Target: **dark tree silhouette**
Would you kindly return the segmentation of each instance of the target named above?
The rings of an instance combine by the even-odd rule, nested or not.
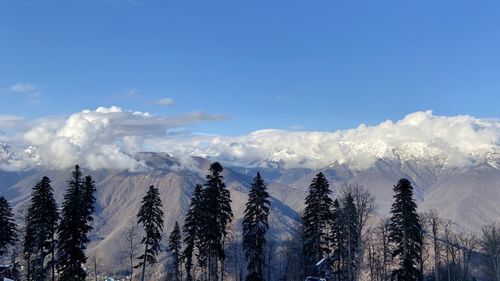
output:
[[[219,276],[223,276],[223,272],[219,273],[219,263],[223,266],[225,259],[225,252],[224,247],[228,232],[228,227],[232,220],[233,216],[231,206],[230,192],[226,187],[224,183],[222,174],[223,168],[217,161],[210,165],[209,173],[206,177],[206,181],[204,188],[202,204],[203,208],[200,220],[200,234],[203,240],[199,240],[200,257],[202,262],[208,267],[208,281],[219,281]]]
[[[180,260],[181,250],[181,244],[182,242],[180,228],[178,222],[176,221],[173,229],[169,237],[169,241],[168,246],[170,254],[170,256],[172,260],[172,276],[174,281],[178,281],[182,278],[180,278],[181,267],[180,263],[181,259]]]
[[[16,241],[17,237],[16,230],[16,226],[14,222],[14,218],[11,207],[8,201],[2,196],[0,196],[0,257],[2,256],[7,252],[8,246],[12,245]]]
[[[309,187],[309,193],[305,201],[305,210],[302,218],[304,230],[304,249],[303,247],[306,268],[305,269],[306,273],[310,273],[314,264],[323,258],[327,257],[330,251],[329,246],[329,237],[328,228],[331,224],[332,216],[332,211],[333,201],[329,196],[331,193],[328,182],[323,173],[319,172],[316,176]]]
[[[184,260],[184,264],[186,272],[186,277],[187,281],[193,281],[193,257],[196,245],[198,244],[199,238],[199,231],[201,223],[200,218],[202,215],[202,208],[201,204],[203,199],[203,188],[201,185],[197,184],[191,198],[191,202],[188,210],[186,216],[183,227],[184,239],[185,248],[182,254],[182,259]]]
[[[389,226],[389,241],[395,245],[392,257],[398,259],[398,267],[392,272],[393,276],[399,281],[413,281],[422,280],[421,272],[419,268],[421,257],[422,245],[423,241],[422,234],[422,229],[419,217],[417,213],[417,206],[413,198],[413,188],[407,179],[401,179],[396,186],[394,186],[395,199],[391,209],[391,216]]]
[[[141,207],[137,215],[138,219],[138,224],[142,224],[144,228],[145,234],[141,242],[144,244],[144,254],[139,257],[141,261],[136,267],[142,267],[141,281],[145,281],[145,273],[146,265],[152,265],[156,263],[156,257],[160,249],[160,243],[162,238],[163,224],[163,218],[164,214],[162,210],[162,203],[159,194],[159,190],[153,186],[150,186],[146,194],[143,198]]]
[[[86,245],[89,241],[88,234],[92,229],[91,223],[95,200],[93,194],[95,187],[90,176],[87,176],[84,180],[81,170],[77,164],[72,172],[72,176],[68,184],[68,188],[62,204],[61,219],[57,232],[58,236],[57,259],[57,263],[59,270],[59,281],[83,281],[86,277],[86,272],[82,266],[86,262],[87,258],[85,254]]]
[[[44,177],[34,186],[27,215],[25,219],[27,223],[24,238],[24,255],[27,260],[28,268],[30,268],[27,273],[28,280],[32,279],[42,281],[46,279],[48,268],[45,267],[45,259],[50,254],[52,258],[48,265],[52,270],[52,280],[54,280],[55,271],[54,268],[55,237],[59,215],[58,208],[56,203],[51,185],[51,181],[48,177]]]
[[[247,281],[263,281],[264,252],[264,247],[266,244],[266,236],[268,228],[268,224],[269,208],[270,204],[269,199],[269,195],[266,190],[266,186],[263,179],[258,172],[252,184],[244,214],[243,223],[243,248],[245,252],[245,256],[248,262],[247,268],[248,270]]]

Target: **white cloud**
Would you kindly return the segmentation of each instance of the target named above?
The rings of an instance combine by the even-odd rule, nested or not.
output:
[[[458,116],[446,117],[433,115],[431,111],[411,113],[400,121],[394,122],[389,120],[372,127],[361,124],[358,128],[348,130],[329,132],[273,130],[260,130],[247,135],[236,137],[218,136],[214,137],[198,136],[189,143],[164,143],[164,150],[171,150],[178,154],[189,153],[243,166],[262,166],[271,163],[279,163],[287,167],[324,168],[336,162],[345,163],[354,168],[363,169],[368,167],[381,157],[409,159],[431,158],[436,161],[454,166],[466,165],[490,153],[497,153],[500,157],[500,121],[495,119],[479,119],[469,116]]]
[[[11,92],[15,93],[28,95],[30,97],[31,101],[36,103],[39,102],[40,92],[36,86],[32,84],[28,83],[17,83],[10,86],[9,89]]]
[[[156,104],[164,106],[168,106],[174,104],[174,100],[170,98],[164,98],[156,100]]]
[[[234,137],[209,135],[181,134],[168,133],[169,129],[185,127],[198,122],[221,120],[224,116],[204,114],[200,112],[174,116],[159,116],[144,112],[127,111],[117,107],[101,107],[94,110],[86,110],[75,113],[68,117],[48,118],[27,122],[15,116],[0,116],[0,129],[10,122],[23,122],[31,124],[15,142],[25,146],[18,154],[18,158],[26,157],[28,164],[38,163],[52,167],[68,167],[78,163],[91,169],[108,168],[136,170],[142,168],[142,163],[136,161],[132,155],[139,151],[167,152],[189,162],[189,156],[200,156],[207,157],[235,165],[246,166],[262,166],[277,163],[289,168],[294,167],[322,168],[336,162],[345,163],[354,168],[363,169],[368,167],[381,157],[408,159],[430,158],[441,163],[456,166],[467,165],[490,154],[495,153],[500,157],[500,119],[481,119],[466,115],[445,117],[433,115],[431,111],[413,113],[398,121],[387,120],[375,126],[361,125],[354,129],[330,132],[320,131],[259,130],[246,135]],[[31,147],[28,154],[25,147]],[[18,163],[17,167],[24,167]]]
[[[15,115],[4,115],[0,114],[0,128],[4,127],[8,127],[16,125],[19,122],[23,121],[24,119],[23,117]]]
[[[100,107],[95,110],[84,110],[65,118],[50,118],[37,120],[33,126],[23,134],[23,142],[36,148],[42,164],[52,167],[69,167],[77,163],[91,169],[108,168],[133,170],[141,168],[142,163],[136,161],[132,155],[136,152],[145,150],[145,140],[164,138],[168,129],[187,126],[198,122],[220,120],[223,116],[211,115],[200,113],[192,113],[176,116],[158,116],[145,112],[126,111],[114,106],[109,108]]]
[[[17,83],[11,86],[10,85],[10,90],[17,93],[32,93],[37,91],[37,89],[34,85],[27,83]]]

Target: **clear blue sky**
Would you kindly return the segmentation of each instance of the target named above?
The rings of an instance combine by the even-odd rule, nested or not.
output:
[[[295,128],[299,126],[307,130],[332,130],[354,127],[361,123],[375,124],[387,119],[399,119],[410,112],[431,109],[438,115],[470,114],[479,117],[500,117],[500,1],[384,1],[258,1],[231,0],[227,1],[64,0],[59,1],[21,0],[1,0],[0,9],[0,113],[21,115],[30,118],[71,113],[87,108],[115,105],[128,109],[168,115],[194,111],[228,115],[230,120],[198,125],[195,129],[202,132],[237,135],[264,128]],[[30,83],[34,88],[15,93],[9,88],[16,83]],[[153,103],[161,98],[172,98],[176,103],[166,107]]]

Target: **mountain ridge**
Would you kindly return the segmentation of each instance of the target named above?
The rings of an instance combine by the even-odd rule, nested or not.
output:
[[[467,167],[448,167],[444,164],[422,161],[384,158],[376,160],[372,167],[361,170],[353,169],[346,164],[335,163],[322,169],[296,168],[291,169],[244,167],[225,165],[224,176],[226,184],[231,192],[233,211],[235,215],[233,226],[237,233],[240,227],[238,222],[242,216],[250,184],[257,171],[260,171],[266,181],[271,198],[271,233],[278,238],[285,236],[291,231],[290,227],[296,223],[303,208],[304,201],[311,179],[320,171],[324,173],[332,186],[333,196],[337,195],[343,184],[358,184],[363,186],[375,196],[379,217],[387,217],[393,198],[392,186],[402,177],[409,178],[414,185],[416,198],[422,212],[435,208],[443,217],[452,219],[465,229],[478,230],[481,225],[495,221],[500,222],[500,206],[494,202],[500,202],[500,170],[486,161]],[[113,169],[83,170],[92,175],[97,185],[97,205],[94,226],[93,241],[89,246],[89,254],[98,256],[106,264],[123,264],[123,254],[120,250],[121,234],[129,224],[134,222],[143,195],[150,184],[159,187],[165,213],[166,233],[176,220],[182,223],[185,211],[189,204],[191,194],[197,183],[204,184],[204,177],[212,160],[194,156],[189,167],[182,166],[182,160],[165,153],[148,152],[136,154],[138,158],[150,167],[142,171],[132,171]],[[70,169],[49,169],[39,166],[37,168],[23,172],[0,172],[0,178],[3,182],[10,177],[10,184],[1,185],[0,192],[10,199],[16,210],[20,210],[27,200],[35,183],[43,176],[51,177],[57,201],[61,203],[70,173]]]

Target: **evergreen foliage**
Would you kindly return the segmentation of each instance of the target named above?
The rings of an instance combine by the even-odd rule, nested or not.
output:
[[[144,228],[145,234],[141,242],[145,246],[144,254],[139,257],[141,261],[136,267],[142,267],[141,281],[145,281],[145,271],[146,265],[152,265],[156,263],[156,257],[160,249],[160,243],[162,238],[163,224],[163,218],[164,214],[162,210],[162,203],[159,194],[159,190],[153,186],[150,186],[145,196],[143,197],[140,209],[137,215],[138,219],[138,224],[142,224]]]
[[[243,248],[245,252],[245,256],[248,262],[247,268],[249,273],[245,280],[250,281],[263,281],[264,252],[264,247],[266,243],[266,236],[268,228],[268,220],[270,203],[269,200],[269,195],[266,190],[266,186],[263,179],[258,172],[252,184],[244,214],[243,223]]]
[[[225,258],[224,244],[228,233],[228,227],[232,220],[233,214],[232,215],[230,193],[224,183],[222,174],[223,168],[217,161],[210,165],[209,173],[206,177],[206,182],[204,186],[202,205],[202,214],[200,220],[200,236],[204,239],[199,239],[199,243],[198,247],[200,260],[202,264],[208,266],[208,281],[215,281],[219,280],[219,263],[223,265]]]
[[[181,236],[180,228],[178,223],[176,220],[174,227],[174,228],[169,237],[169,241],[168,246],[170,254],[170,256],[172,260],[172,266],[173,270],[172,275],[172,280],[176,281],[180,281],[180,276],[181,268],[180,264],[181,246],[182,241]]]
[[[344,274],[344,257],[346,241],[344,222],[342,210],[338,199],[334,199],[332,206],[332,212],[331,231],[330,236],[331,258],[333,270],[336,272],[337,278],[339,281]]]
[[[86,262],[87,258],[85,254],[86,245],[89,241],[88,234],[92,229],[91,225],[94,208],[95,199],[93,195],[95,188],[92,178],[88,175],[84,180],[81,170],[77,164],[72,172],[72,176],[68,183],[68,188],[62,204],[61,217],[60,223],[57,232],[58,236],[57,257],[57,263],[59,271],[59,281],[83,281],[86,277],[86,272],[82,266]]]
[[[54,265],[53,259],[45,268],[45,260],[48,255],[54,253],[55,243],[55,236],[57,228],[57,223],[59,219],[59,213],[51,185],[51,181],[48,177],[44,177],[34,186],[26,219],[27,224],[25,231],[24,248],[23,252],[28,264],[28,279],[33,280],[42,281],[46,279],[48,269]]]
[[[342,220],[342,228],[344,232],[344,244],[343,259],[345,263],[345,267],[344,272],[346,277],[344,280],[350,281],[355,280],[355,273],[358,268],[359,264],[356,254],[358,239],[358,233],[359,226],[358,219],[358,215],[356,207],[354,203],[354,199],[351,194],[347,194],[347,195],[343,204],[342,212],[341,216]]]
[[[316,176],[309,187],[309,193],[305,201],[305,208],[302,220],[304,227],[304,249],[303,247],[306,269],[306,273],[310,272],[315,263],[328,256],[330,252],[329,245],[329,233],[328,228],[331,224],[332,216],[332,208],[333,204],[332,200],[329,196],[331,193],[328,182],[324,175],[320,171]]]
[[[420,219],[417,213],[417,206],[413,198],[413,188],[407,179],[401,179],[395,187],[394,185],[395,200],[391,208],[391,216],[389,224],[389,241],[394,244],[394,249],[392,256],[398,260],[398,266],[392,273],[393,277],[400,281],[412,281],[423,280],[419,268],[421,257],[422,246],[423,240]]]
[[[4,255],[7,251],[8,247],[14,243],[17,240],[16,225],[14,222],[14,216],[12,212],[12,209],[8,201],[2,196],[0,196],[0,257]]]
[[[188,210],[186,216],[183,227],[184,239],[185,248],[182,254],[182,259],[184,260],[184,264],[186,273],[186,281],[193,281],[193,257],[196,245],[198,244],[199,238],[199,231],[201,223],[200,219],[202,215],[202,205],[201,205],[203,198],[203,187],[199,184],[197,184],[191,198],[191,202]]]

